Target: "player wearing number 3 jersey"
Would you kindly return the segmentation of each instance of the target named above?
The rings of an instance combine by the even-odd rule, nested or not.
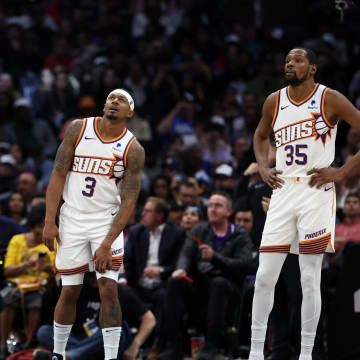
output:
[[[337,169],[331,167],[335,153],[335,140],[339,116],[360,132],[360,112],[341,94],[320,84],[315,83],[314,78],[317,68],[316,56],[311,50],[303,48],[294,48],[288,54],[285,61],[285,79],[288,86],[270,95],[264,103],[262,117],[254,135],[254,149],[262,178],[273,190],[260,247],[260,263],[256,278],[252,315],[252,334],[250,360],[264,360],[263,350],[268,318],[273,305],[274,289],[287,254],[291,252],[299,254],[299,260],[303,298],[301,313],[302,330],[301,335],[301,352],[299,360],[310,360],[321,308],[320,283],[322,258],[325,251],[334,251],[335,201],[334,181],[340,181],[355,167],[360,165],[360,153],[356,154],[349,162]],[[276,168],[270,168],[267,157],[270,144],[269,137],[273,134],[276,147]]]
[[[51,249],[54,236],[58,241],[56,264],[57,272],[61,275],[62,285],[61,295],[55,309],[54,320],[54,350],[52,359],[65,359],[65,350],[68,337],[75,318],[76,305],[85,272],[96,270],[101,300],[100,324],[103,332],[105,359],[116,359],[121,331],[122,314],[118,298],[117,285],[119,274],[123,269],[123,230],[135,207],[141,183],[141,172],[144,161],[144,151],[131,132],[126,127],[126,120],[134,115],[134,102],[129,93],[121,89],[116,89],[108,95],[104,108],[104,116],[73,121],[67,130],[64,139],[57,152],[53,171],[46,195],[46,216],[43,237],[47,246]],[[55,216],[62,195],[64,200],[60,213],[59,231],[55,224]]]

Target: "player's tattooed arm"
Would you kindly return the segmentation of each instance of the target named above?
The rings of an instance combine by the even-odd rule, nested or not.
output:
[[[74,120],[69,126],[66,131],[64,138],[57,151],[57,152],[54,164],[54,170],[61,173],[65,176],[69,170],[72,164],[75,148],[76,143],[80,134],[83,124],[83,120]]]
[[[54,163],[53,170],[46,194],[46,210],[45,227],[43,233],[43,240],[50,250],[53,250],[53,241],[55,237],[60,244],[59,232],[55,223],[55,218],[62,194],[65,182],[66,176],[72,164],[76,142],[80,134],[83,124],[83,120],[74,120],[69,126],[66,131],[64,139],[58,149]]]
[[[138,196],[141,186],[141,176],[145,158],[145,153],[143,147],[135,140],[130,147],[127,157],[125,174],[121,184],[120,196],[121,198],[121,204],[119,208],[119,211],[113,222],[112,226],[103,243],[109,246],[124,229],[135,208]]]

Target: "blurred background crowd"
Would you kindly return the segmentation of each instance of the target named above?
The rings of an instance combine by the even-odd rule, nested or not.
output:
[[[305,46],[315,50],[319,60],[316,81],[339,91],[360,108],[360,7],[354,7],[346,12],[342,23],[333,2],[321,0],[291,2],[280,0],[273,2],[258,0],[129,0],[1,0],[0,7],[0,198],[1,211],[0,250],[4,260],[13,235],[21,233],[30,234],[30,247],[41,246],[36,230],[42,223],[41,210],[56,151],[70,122],[77,117],[101,116],[107,93],[116,88],[126,88],[135,100],[135,116],[128,121],[128,127],[145,148],[146,160],[138,206],[125,233],[131,238],[131,227],[142,226],[152,232],[162,221],[182,227],[187,234],[196,223],[209,221],[207,205],[212,194],[219,190],[230,195],[233,211],[228,220],[249,232],[254,254],[259,244],[271,191],[260,179],[252,148],[252,138],[261,114],[261,107],[267,95],[283,86],[284,56],[294,46]],[[349,347],[348,343],[336,341],[336,326],[345,321],[356,324],[359,320],[353,301],[357,285],[351,283],[352,262],[347,258],[358,251],[355,243],[360,242],[360,168],[336,186],[337,206],[336,254],[324,260],[324,305],[321,340],[323,356],[338,342],[332,353]],[[17,239],[17,248],[12,244],[12,251],[19,252],[5,267],[2,287],[8,290],[7,280],[20,277],[32,269],[51,283],[50,266],[43,264],[44,260],[19,255],[21,246],[29,246]],[[360,149],[360,134],[339,120],[335,166],[341,166]],[[13,328],[15,313],[7,310],[12,302],[2,300],[1,335],[1,346],[5,347],[7,339]],[[24,348],[37,344],[35,333],[40,324],[51,323],[51,305],[46,316],[30,312],[34,326],[23,341]],[[145,209],[150,197],[152,204],[164,201],[154,211],[164,214],[162,220],[149,220]],[[328,319],[334,305],[345,310]],[[241,344],[248,344],[248,330],[242,330]],[[257,272],[250,265],[246,274],[249,278]],[[47,304],[54,302],[57,293],[54,289]],[[52,261],[52,254],[41,256]],[[274,150],[268,156],[274,160]]]

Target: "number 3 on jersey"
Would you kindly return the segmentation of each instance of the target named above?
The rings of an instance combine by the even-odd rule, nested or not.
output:
[[[96,184],[96,179],[95,179],[92,177],[86,177],[85,180],[86,184],[85,188],[89,190],[86,191],[84,190],[83,189],[82,194],[87,197],[91,197],[93,196]]]
[[[301,151],[304,149],[307,149],[308,146],[303,144],[304,145],[295,145],[297,146],[289,145],[285,146],[284,150],[285,150],[287,157],[288,161],[287,159],[286,164],[290,167],[293,163],[295,158],[295,163],[298,165],[305,165],[307,162],[307,154]]]

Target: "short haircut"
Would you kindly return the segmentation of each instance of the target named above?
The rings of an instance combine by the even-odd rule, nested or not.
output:
[[[164,199],[157,197],[149,197],[148,199],[147,197],[147,202],[151,202],[155,203],[155,211],[163,213],[164,217],[164,221],[165,219],[166,221],[170,211],[170,208],[168,204]]]
[[[232,209],[232,199],[230,195],[226,192],[221,190],[217,190],[213,192],[212,192],[210,196],[210,197],[214,195],[218,195],[222,196],[226,198],[228,202],[228,208]]]
[[[45,219],[46,210],[46,206],[45,201],[41,201],[36,204],[37,205],[32,206],[30,211],[27,217],[27,223],[30,229],[32,229],[39,225],[43,223]]]
[[[350,197],[356,197],[359,201],[360,203],[360,195],[357,193],[350,193],[346,196],[345,201]]]
[[[306,53],[306,57],[311,65],[312,64],[318,65],[318,59],[316,53],[312,50],[308,48],[299,46],[300,47],[295,47],[291,50],[297,49],[300,49],[305,51]]]
[[[179,190],[182,186],[184,186],[194,188],[195,188],[195,184],[192,182],[186,179],[182,180],[181,180],[178,185]]]

